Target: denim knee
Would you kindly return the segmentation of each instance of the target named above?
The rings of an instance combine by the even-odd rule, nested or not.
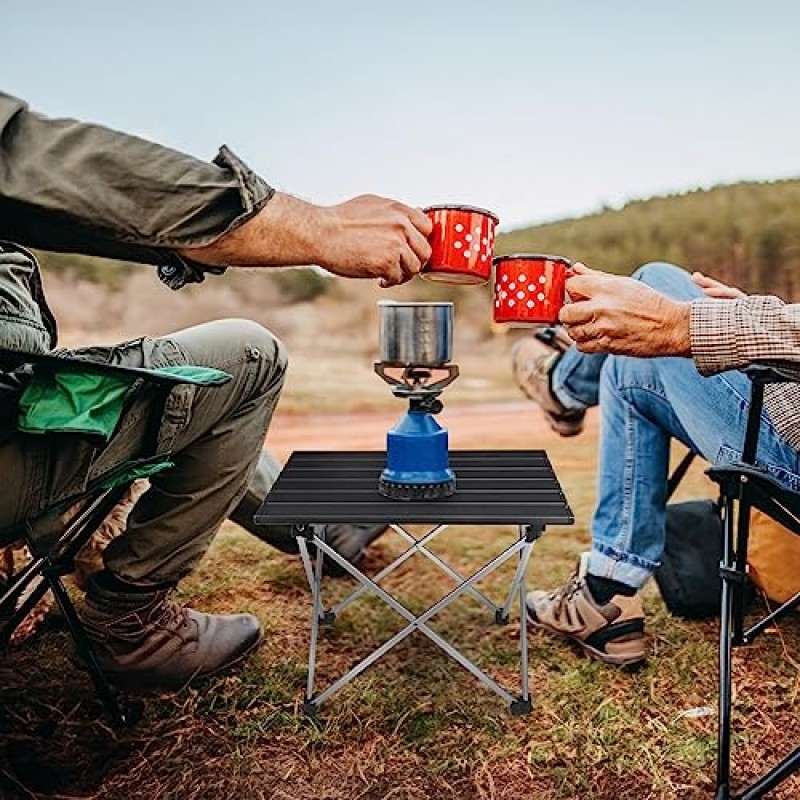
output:
[[[684,275],[687,274],[683,268],[668,262],[655,261],[648,262],[640,266],[632,273],[631,277],[644,283],[650,286],[674,278],[676,273]]]
[[[633,273],[632,277],[669,298],[680,301],[690,301],[704,296],[702,291],[691,279],[691,274],[681,267],[664,262],[651,262],[641,266]]]
[[[601,370],[600,381],[601,395],[608,392],[616,393],[627,388],[648,386],[657,382],[657,375],[655,359],[649,359],[615,355],[611,355],[606,359]]]

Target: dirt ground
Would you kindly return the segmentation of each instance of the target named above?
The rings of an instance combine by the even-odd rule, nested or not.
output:
[[[283,460],[294,450],[384,450],[386,432],[393,426],[404,411],[404,404],[398,400],[395,408],[368,410],[328,414],[307,415],[277,412],[267,438],[267,447]],[[437,419],[448,430],[451,449],[479,449],[490,446],[499,449],[514,449],[523,439],[526,447],[536,447],[537,440],[543,447],[553,440],[554,436],[540,414],[530,402],[521,401],[514,403],[447,407]],[[593,413],[587,422],[587,432],[596,436],[597,418]]]
[[[652,585],[644,594],[651,658],[645,669],[632,676],[583,659],[568,646],[539,635],[530,638],[534,715],[516,719],[425,641],[410,639],[333,699],[322,727],[308,723],[299,712],[305,681],[309,594],[299,559],[278,553],[234,525],[226,524],[197,572],[181,584],[180,600],[218,614],[247,610],[258,615],[266,631],[265,643],[243,669],[171,695],[148,696],[144,720],[131,731],[111,731],[105,726],[85,675],[70,662],[68,638],[56,617],[36,639],[10,652],[0,666],[0,799],[50,797],[119,800],[250,798],[257,800],[443,800],[447,798],[506,800],[702,800],[711,796],[715,758],[717,621],[690,622],[669,616]],[[167,333],[176,328],[224,316],[249,316],[274,330],[287,344],[292,359],[284,391],[267,438],[267,447],[283,460],[295,449],[379,450],[405,406],[371,370],[377,347],[376,300],[385,295],[365,284],[351,283],[313,303],[280,306],[256,275],[172,295],[144,271],[124,294],[104,295],[95,287],[53,282],[50,298],[62,325],[62,344],[70,346]],[[577,521],[574,526],[553,529],[538,543],[530,585],[551,588],[565,578],[590,540],[589,523],[595,501],[598,414],[590,411],[585,435],[570,440],[556,436],[514,384],[508,359],[513,332],[491,327],[483,296],[475,290],[456,309],[454,356],[462,375],[445,393],[441,422],[449,431],[451,449],[546,449]],[[735,655],[738,730],[734,762],[738,787],[798,739],[797,619]],[[465,600],[436,621],[437,628],[503,681],[516,680],[515,627],[487,626],[481,608]],[[365,600],[322,637],[320,679],[330,681],[397,630],[398,620],[378,604]],[[510,533],[500,528],[460,526],[437,541],[442,556],[466,573],[496,552],[496,538]],[[387,587],[407,598],[410,607],[432,604],[452,586],[429,563],[408,564],[387,579]],[[367,571],[377,571],[406,546],[388,533],[371,550]],[[684,482],[679,497],[711,497],[713,492],[698,462]],[[800,777],[775,792],[776,800],[797,799]],[[483,589],[498,593],[510,576],[500,571]],[[418,300],[426,287],[414,282],[401,293]],[[327,587],[334,599],[349,589],[341,580]],[[686,712],[709,707],[712,715],[693,718]]]

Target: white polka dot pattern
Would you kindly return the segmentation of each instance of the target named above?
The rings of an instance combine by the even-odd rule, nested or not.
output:
[[[493,303],[495,321],[527,323],[556,322],[564,295],[565,269],[560,262],[548,259],[521,257],[517,259],[499,259],[495,265],[494,294]]]
[[[428,263],[423,269],[423,277],[449,282],[464,283],[478,283],[488,281],[491,276],[491,263],[494,253],[494,229],[496,222],[492,215],[469,209],[455,208],[433,208],[425,211],[433,223],[433,231],[429,237],[432,253]]]

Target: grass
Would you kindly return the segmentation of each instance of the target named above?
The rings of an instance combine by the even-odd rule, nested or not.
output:
[[[276,553],[232,525],[226,525],[198,571],[181,586],[181,598],[207,611],[251,611],[261,618],[267,633],[261,649],[238,671],[171,695],[149,695],[143,721],[130,731],[107,729],[86,677],[69,662],[67,637],[56,618],[42,635],[0,660],[0,798],[271,798],[278,800],[434,800],[447,797],[505,800],[650,800],[711,798],[715,755],[715,715],[694,717],[683,712],[716,704],[716,622],[690,623],[669,616],[652,586],[645,594],[652,657],[642,670],[629,674],[587,660],[565,645],[535,634],[530,637],[531,681],[534,709],[530,717],[511,718],[501,702],[420,635],[409,638],[330,701],[316,724],[301,715],[310,607],[308,591],[299,561]],[[734,657],[737,695],[735,773],[739,781],[751,776],[800,740],[797,661],[800,627],[796,618]],[[549,530],[535,549],[528,583],[551,587],[570,573],[576,553],[588,543],[587,525],[593,501],[594,443],[591,431],[587,440],[519,442],[519,446],[547,446],[578,519],[576,527]],[[477,604],[464,598],[434,621],[434,627],[509,687],[516,681],[516,624],[496,628]],[[319,685],[326,685],[403,623],[375,599],[353,604],[335,627],[322,632]],[[495,539],[514,535],[504,528],[454,528],[437,539],[436,550],[462,571],[474,569],[496,551]],[[386,584],[415,610],[434,602],[450,585],[434,566],[417,556],[393,574]],[[376,570],[404,546],[391,534],[381,539],[370,554],[370,569]],[[498,598],[511,572],[510,566],[486,582],[482,589]],[[698,470],[693,470],[684,493],[703,496],[709,490]],[[326,590],[334,601],[352,587],[348,581],[329,581]],[[773,795],[784,800],[799,796],[798,778]]]

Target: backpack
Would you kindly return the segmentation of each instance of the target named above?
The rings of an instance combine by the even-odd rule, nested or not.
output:
[[[668,504],[666,511],[666,538],[662,561],[654,576],[670,613],[689,619],[698,619],[716,616],[719,612],[721,585],[718,568],[722,557],[722,523],[719,505],[711,499]],[[800,537],[779,524],[761,511],[752,509],[748,551],[749,581],[747,585],[746,602],[753,600],[756,588],[772,601],[781,604],[800,592]]]
[[[654,576],[667,608],[672,614],[689,619],[701,619],[718,615],[720,606],[721,582],[719,575],[720,562],[722,558],[722,522],[719,504],[711,500],[698,500],[669,504],[666,509],[666,534],[664,550],[659,568],[655,571]]]

